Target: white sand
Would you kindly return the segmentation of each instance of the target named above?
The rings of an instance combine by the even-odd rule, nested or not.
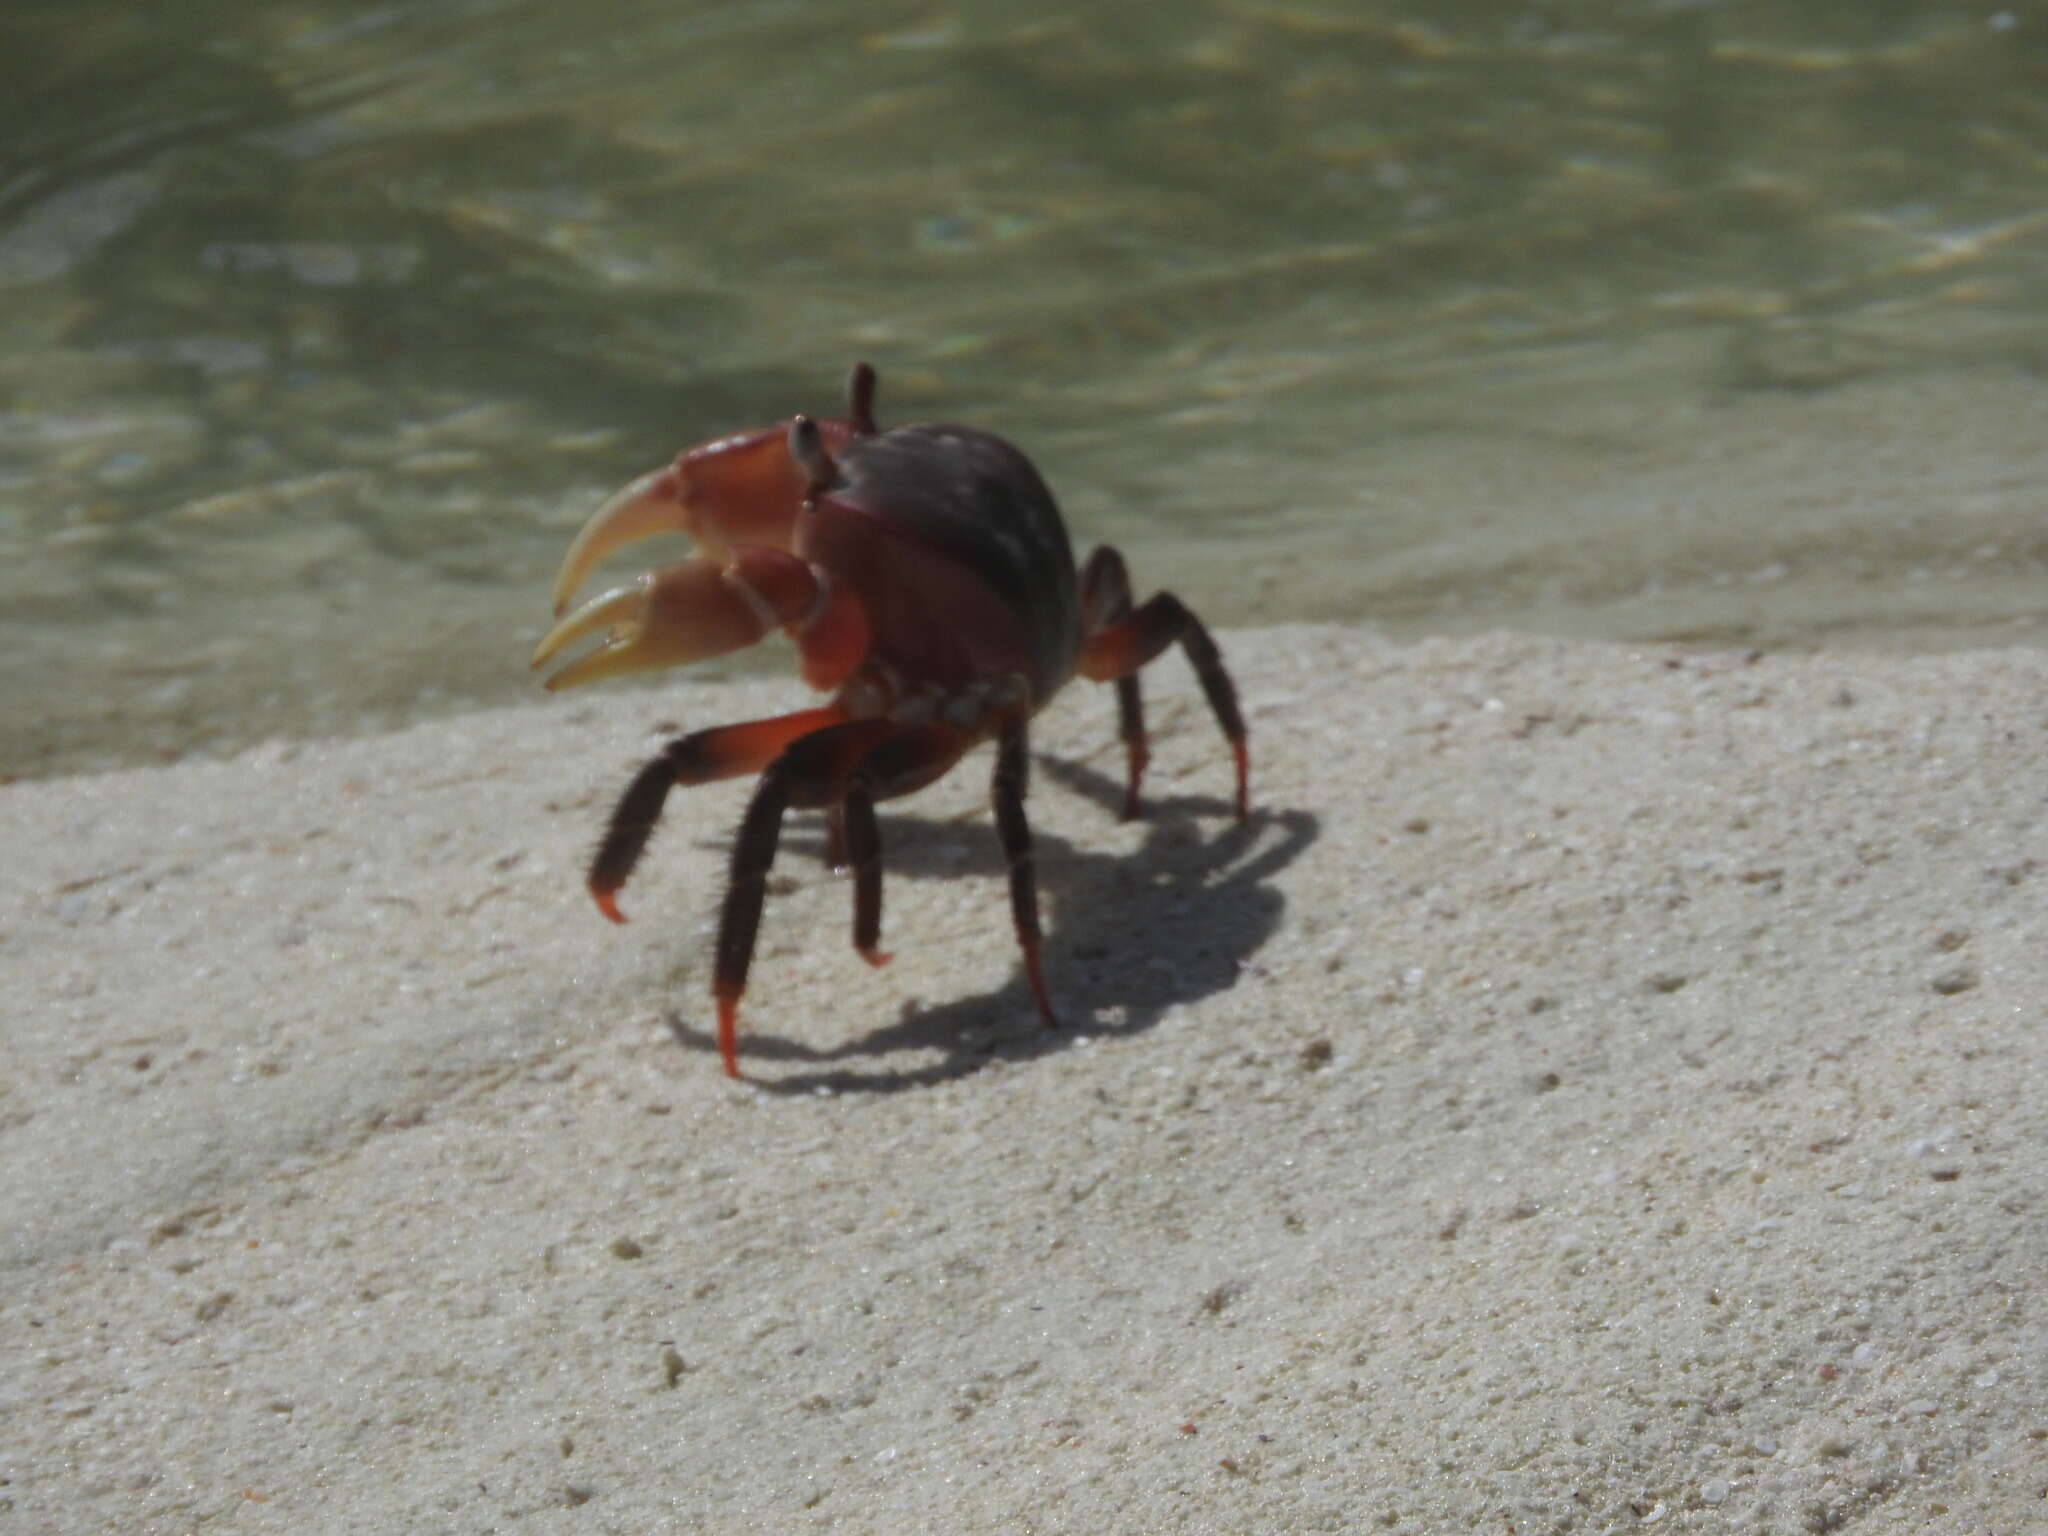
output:
[[[1016,970],[979,761],[886,819],[890,969],[872,974],[846,944],[847,887],[821,873],[812,823],[792,827],[747,1003],[743,1086],[727,1083],[704,1036],[708,931],[740,785],[680,795],[615,930],[582,897],[579,866],[613,794],[654,741],[646,700],[593,694],[356,741],[1,790],[0,1081],[0,1528],[11,1531],[1693,1531],[2020,1532],[2048,1510],[2048,1151],[2048,657],[2031,651],[1901,659],[1682,657],[1664,650],[1497,638],[1396,647],[1336,629],[1229,635],[1255,731],[1255,819],[1231,823],[1221,746],[1178,664],[1158,668],[1153,816],[1121,826],[1108,697],[1079,688],[1044,720],[1035,795],[1053,986],[1075,1028],[1040,1038]],[[695,725],[788,707],[793,683],[679,689]]]

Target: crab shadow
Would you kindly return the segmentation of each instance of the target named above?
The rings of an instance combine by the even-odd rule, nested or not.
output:
[[[1130,1037],[1152,1029],[1169,1009],[1234,987],[1281,920],[1286,901],[1272,881],[1317,839],[1321,822],[1308,811],[1256,809],[1242,822],[1215,796],[1148,797],[1143,814],[1144,844],[1133,854],[1094,853],[1066,839],[1036,834],[1036,858],[1045,924],[1044,961],[1062,1028],[1042,1028],[1020,962],[1002,987],[970,997],[907,1004],[899,1020],[828,1048],[814,1047],[743,1023],[742,1050],[749,1067],[795,1062],[802,1069],[771,1077],[748,1075],[755,1087],[773,1094],[892,1093],[966,1077],[995,1061],[1020,1062],[1073,1047],[1076,1037]],[[1006,868],[992,827],[893,814],[883,817],[884,880],[952,879],[967,873],[1000,882]],[[1122,807],[1123,785],[1082,764],[1040,758],[1041,779],[1094,800],[1112,820]],[[822,858],[823,837],[813,823],[793,825],[783,842],[783,858]],[[713,1034],[671,1011],[666,1023],[678,1042],[691,1050],[715,1051]],[[906,1069],[863,1070],[854,1063],[908,1051],[939,1053],[933,1064]],[[1000,919],[1003,943],[1012,944],[1008,921]]]

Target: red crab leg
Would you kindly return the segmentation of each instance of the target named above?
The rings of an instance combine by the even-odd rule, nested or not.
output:
[[[1236,812],[1241,818],[1248,814],[1248,740],[1233,684],[1212,638],[1196,616],[1171,593],[1158,593],[1132,612],[1084,641],[1076,670],[1097,682],[1128,678],[1178,640],[1195,672],[1217,723],[1231,745],[1236,769]]]
[[[795,739],[846,721],[845,713],[836,705],[709,729],[676,738],[638,772],[616,804],[590,868],[587,885],[600,910],[615,923],[627,920],[616,904],[616,893],[627,882],[650,837],[671,788],[712,782],[762,770]]]

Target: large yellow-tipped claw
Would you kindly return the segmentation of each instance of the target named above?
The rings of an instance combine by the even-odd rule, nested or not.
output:
[[[556,579],[552,595],[554,613],[563,614],[575,590],[604,557],[626,543],[661,532],[682,531],[685,527],[679,473],[673,465],[643,475],[607,499],[588,519],[571,544]]]
[[[722,566],[711,560],[689,560],[646,574],[634,583],[605,592],[562,619],[540,640],[529,666],[540,668],[574,640],[603,630],[604,643],[549,677],[544,684],[550,691],[650,668],[675,665],[726,653],[756,643],[768,633],[776,617],[755,595],[727,580]]]

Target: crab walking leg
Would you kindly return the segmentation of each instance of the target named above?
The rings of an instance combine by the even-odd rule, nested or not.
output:
[[[1098,546],[1091,555],[1080,577],[1080,597],[1084,637],[1091,637],[1128,616],[1132,603],[1127,567],[1119,551],[1109,546]],[[1136,672],[1114,679],[1119,715],[1119,736],[1125,747],[1127,763],[1127,789],[1121,819],[1134,820],[1141,812],[1141,782],[1150,757],[1141,687]]]
[[[854,884],[853,945],[864,960],[877,967],[888,963],[892,955],[879,949],[882,908],[882,873],[880,837],[872,793],[862,776],[856,774],[832,823],[838,829],[843,859],[851,868]]]
[[[863,958],[876,967],[887,963],[892,957],[879,949],[882,896],[881,843],[873,805],[879,800],[910,794],[950,770],[971,744],[974,738],[947,724],[905,725],[879,740],[853,772],[838,803],[831,808],[828,826],[828,855],[835,868],[850,867],[854,880],[853,944]]]
[[[728,886],[721,913],[714,966],[713,993],[716,1007],[718,1044],[725,1074],[737,1080],[737,1009],[745,987],[758,932],[766,882],[779,841],[781,822],[789,800],[789,773],[781,758],[762,773],[733,844]]]
[[[637,773],[616,804],[589,871],[588,888],[601,911],[615,923],[627,920],[616,904],[616,894],[628,880],[646,846],[672,788],[702,784],[761,771],[795,739],[846,721],[845,711],[834,705],[706,730],[675,738]]]
[[[796,739],[764,769],[735,839],[716,947],[713,982],[720,1052],[727,1075],[737,1078],[737,1016],[756,944],[769,873],[778,848],[783,815],[790,807],[838,809],[853,802],[866,804],[865,829],[855,829],[862,812],[847,816],[849,843],[866,834],[873,838],[867,874],[856,871],[856,943],[871,963],[881,963],[874,948],[880,917],[880,848],[872,811],[873,800],[921,786],[950,768],[972,740],[964,733],[944,726],[911,726],[883,718],[833,724]],[[849,794],[858,774],[862,792]]]
[[[1033,840],[1024,808],[1029,772],[1027,730],[1021,718],[1006,728],[1000,737],[992,786],[992,800],[999,837],[1007,859],[1014,926],[1023,955],[1027,979],[1045,1029],[1059,1028],[1043,975],[1040,953],[1042,944],[1037,901]]]
[[[1240,819],[1248,814],[1249,763],[1247,737],[1234,686],[1215,644],[1200,620],[1171,593],[1157,593],[1131,614],[1084,641],[1076,670],[1095,681],[1111,681],[1129,677],[1178,640],[1196,674],[1214,717],[1232,748],[1236,772],[1236,811]]]

